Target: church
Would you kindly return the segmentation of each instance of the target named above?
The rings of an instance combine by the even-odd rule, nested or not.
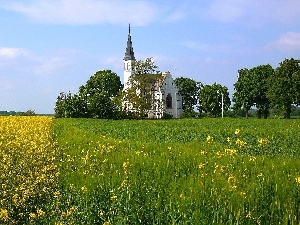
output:
[[[168,114],[172,116],[172,118],[181,118],[183,110],[182,109],[182,97],[179,92],[179,88],[176,85],[170,72],[163,72],[161,79],[155,83],[155,87],[151,90],[153,91],[152,95],[154,99],[153,100],[154,104],[152,104],[151,109],[148,110],[147,115],[148,118],[155,118],[159,119],[164,117],[164,114]],[[124,67],[124,92],[130,88],[129,78],[134,75],[132,68],[132,64],[136,61],[134,53],[130,31],[130,24],[129,26],[129,30],[127,44],[124,59],[123,57]],[[133,111],[135,110],[129,107],[128,111]]]

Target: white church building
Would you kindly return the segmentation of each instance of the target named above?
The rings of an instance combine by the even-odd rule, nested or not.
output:
[[[169,71],[162,74],[162,80],[158,81],[155,86],[155,89],[153,94],[155,102],[156,102],[148,112],[148,118],[158,118],[158,119],[163,117],[165,113],[172,115],[173,118],[181,118],[183,110],[182,109],[182,97],[179,92],[179,90],[174,81],[170,72]],[[124,59],[123,58],[124,66],[124,88],[125,92],[129,87],[130,89],[129,78],[134,75],[132,69],[132,63],[136,60],[134,54],[131,37],[130,30],[130,24],[129,26],[129,30],[127,44]]]

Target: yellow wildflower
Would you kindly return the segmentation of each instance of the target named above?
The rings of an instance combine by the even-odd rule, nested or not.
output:
[[[261,147],[268,145],[269,141],[267,138],[261,138],[258,140],[259,144],[257,144]]]
[[[202,150],[200,151],[200,155],[204,155],[206,152]]]
[[[206,164],[203,163],[199,164],[198,168],[199,166],[199,169],[202,169],[206,166],[204,165]]]
[[[127,161],[128,162],[124,162],[123,165],[124,170],[126,170],[129,166],[131,164]]]
[[[85,193],[89,190],[84,186],[82,188],[81,186],[81,190],[84,194]]]
[[[233,155],[237,153],[237,150],[233,149],[225,149],[225,153],[229,155]]]
[[[213,137],[209,135],[208,135],[206,139],[207,144],[208,143],[212,143],[213,141]]]
[[[54,192],[54,198],[58,198],[60,196],[60,192],[59,191],[55,191],[57,192]]]
[[[228,183],[236,183],[236,178],[234,176],[230,176],[228,179]]]
[[[229,137],[227,137],[227,142],[230,143],[231,143],[231,138]]]
[[[236,144],[240,146],[241,147],[243,147],[248,143],[239,139],[237,139],[236,142]]]
[[[5,209],[0,209],[0,222],[1,220],[7,222],[9,219],[8,211]]]
[[[111,196],[111,200],[116,201],[117,200],[117,196],[116,195],[112,195],[114,196]]]
[[[30,219],[35,219],[36,218],[36,214],[34,213],[30,213],[29,215]]]
[[[240,131],[239,129],[236,129],[234,133],[237,135],[241,132]]]
[[[250,156],[249,161],[255,161],[256,159],[256,157],[252,156]]]
[[[99,216],[101,219],[104,215],[104,212],[101,211],[99,214]]]
[[[45,212],[41,209],[39,209],[37,210],[37,214],[40,218],[41,217],[45,216]]]
[[[300,185],[300,177],[296,177],[295,179],[296,183],[299,183]]]

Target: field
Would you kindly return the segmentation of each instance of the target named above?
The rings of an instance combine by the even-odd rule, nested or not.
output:
[[[126,120],[119,121],[84,119],[54,119],[47,117],[0,117],[0,219],[0,223],[13,224],[173,224],[300,224],[300,120],[212,119],[186,120],[138,120],[134,121]]]

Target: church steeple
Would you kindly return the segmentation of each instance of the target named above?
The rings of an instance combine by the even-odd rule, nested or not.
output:
[[[133,50],[131,37],[130,30],[130,23],[129,25],[129,30],[127,43],[124,59],[125,61],[130,60],[135,60],[134,52]]]

